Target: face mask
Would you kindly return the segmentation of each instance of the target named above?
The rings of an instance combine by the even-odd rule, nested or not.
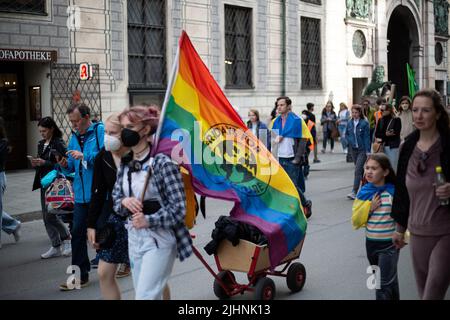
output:
[[[105,150],[108,151],[115,152],[113,151],[118,151],[121,147],[121,141],[116,137],[109,135],[105,134],[104,138],[104,142]]]
[[[133,147],[137,145],[141,139],[139,132],[126,128],[123,128],[121,132],[121,139],[123,143],[124,146],[129,147]]]

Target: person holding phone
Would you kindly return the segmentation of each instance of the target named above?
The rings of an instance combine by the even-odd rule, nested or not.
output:
[[[50,249],[41,255],[42,260],[54,257],[71,255],[71,236],[69,230],[60,218],[55,214],[48,211],[45,200],[46,188],[42,187],[40,181],[45,175],[54,169],[58,159],[64,155],[66,151],[65,143],[62,138],[62,133],[55,122],[51,117],[44,117],[38,123],[39,131],[43,139],[38,142],[38,153],[37,157],[27,156],[31,163],[32,167],[36,169],[33,185],[33,191],[39,189],[41,194],[41,206],[44,224],[51,243]]]
[[[393,106],[389,103],[385,103],[381,105],[380,110],[382,113],[382,117],[378,123],[375,132],[375,137],[379,143],[384,143],[384,152],[388,157],[395,172],[397,168],[398,159],[400,142],[401,142],[400,135],[402,126],[400,118],[395,115]]]

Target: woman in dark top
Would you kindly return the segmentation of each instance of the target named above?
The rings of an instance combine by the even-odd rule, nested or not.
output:
[[[252,109],[248,112],[249,121],[247,122],[247,126],[253,133],[258,139],[266,145],[267,149],[270,150],[271,146],[271,141],[270,133],[266,124],[260,121],[259,111]]]
[[[416,130],[407,137],[400,150],[397,180],[393,201],[392,216],[396,222],[396,231],[393,235],[393,240],[398,248],[404,247],[404,234],[407,228],[411,234],[410,241],[411,256],[420,299],[443,299],[450,284],[450,204],[441,204],[440,200],[450,198],[450,138],[449,117],[444,107],[439,93],[434,90],[421,90],[415,96],[412,103],[413,120]],[[435,184],[436,166],[441,166],[447,183],[437,187]]]
[[[395,116],[393,106],[387,103],[380,106],[380,110],[382,113],[382,117],[378,123],[375,132],[375,136],[378,142],[384,144],[384,152],[388,157],[395,172],[397,169],[399,146],[401,141],[400,136],[402,124],[400,118]]]
[[[51,171],[55,169],[56,159],[55,154],[61,155],[65,155],[66,151],[66,146],[62,138],[62,132],[51,117],[43,117],[38,123],[39,131],[43,139],[39,141],[38,148],[37,157],[31,159],[31,164],[36,170],[33,186],[33,190],[40,189],[41,197],[41,206],[44,224],[52,245],[49,250],[41,255],[41,258],[46,259],[63,255],[66,256],[71,256],[71,237],[67,228],[61,219],[54,213],[48,211],[45,199],[45,194],[47,189],[42,187],[40,182],[43,177]],[[61,247],[62,243],[64,248]]]
[[[20,233],[21,223],[17,220],[11,217],[10,215],[3,211],[2,201],[3,195],[6,189],[6,185],[5,166],[7,155],[10,151],[10,147],[8,143],[4,121],[2,117],[0,117],[0,250],[2,246],[1,241],[1,232],[2,230],[9,234],[13,234],[16,242],[18,242],[20,238]]]
[[[128,251],[128,243],[127,232],[124,226],[124,221],[118,216],[114,214],[111,193],[116,181],[117,169],[121,161],[121,157],[130,149],[123,146],[120,139],[121,127],[117,114],[113,114],[105,121],[105,132],[104,147],[95,158],[93,182],[92,187],[92,196],[88,216],[88,240],[98,252],[99,261],[98,272],[100,282],[100,286],[103,298],[107,300],[119,300],[121,297],[119,288],[116,279],[116,272],[119,264],[129,264]],[[107,249],[100,249],[96,241],[96,229],[102,227],[108,223],[114,226],[115,234],[115,238],[111,248]]]
[[[333,153],[334,145],[334,137],[332,137],[332,132],[338,128],[336,124],[337,120],[337,116],[334,111],[334,107],[332,101],[328,101],[325,107],[322,111],[321,122],[322,127],[323,125],[323,148],[321,152],[325,154],[327,144],[327,140],[330,140],[330,152]]]

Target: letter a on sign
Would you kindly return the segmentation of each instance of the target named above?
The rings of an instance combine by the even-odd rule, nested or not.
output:
[[[80,63],[79,68],[79,74],[80,80],[90,80],[92,77],[92,66],[88,63]]]

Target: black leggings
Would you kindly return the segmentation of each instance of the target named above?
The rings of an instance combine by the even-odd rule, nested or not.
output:
[[[331,131],[324,131],[323,136],[324,136],[323,141],[323,150],[326,150],[327,142],[328,139],[330,139],[330,143],[331,149],[332,151],[334,148],[334,140],[331,136]]]

